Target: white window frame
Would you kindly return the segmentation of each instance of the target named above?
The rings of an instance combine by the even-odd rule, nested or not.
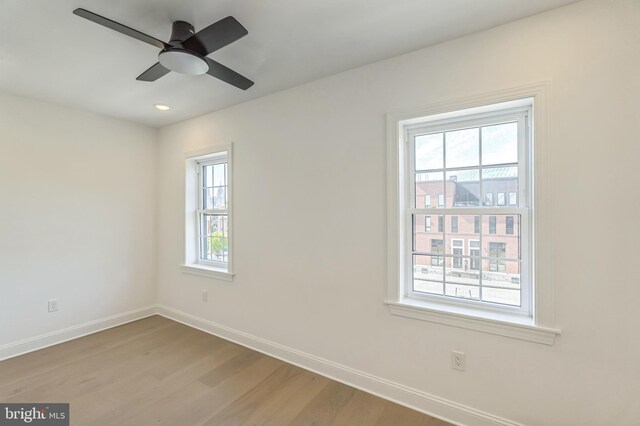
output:
[[[388,291],[386,303],[391,314],[449,325],[551,345],[560,332],[555,325],[554,289],[552,282],[552,249],[549,229],[551,224],[549,174],[547,156],[548,149],[546,105],[548,96],[548,83],[543,83],[457,100],[449,101],[421,108],[387,114],[388,144],[387,158],[388,242]],[[435,298],[417,298],[410,294],[410,272],[407,268],[407,241],[411,236],[407,235],[408,187],[408,159],[411,154],[406,133],[408,128],[427,122],[459,121],[461,117],[480,116],[519,107],[531,108],[530,117],[534,118],[532,127],[526,130],[536,137],[528,147],[526,164],[536,166],[526,175],[532,177],[531,187],[536,189],[531,196],[529,217],[522,217],[520,226],[530,226],[532,239],[523,243],[529,248],[532,268],[528,273],[532,282],[529,302],[526,311],[488,308],[476,302],[471,304],[455,300],[439,300]],[[520,210],[507,208],[486,208],[486,214],[522,214]],[[465,215],[465,208],[455,208],[442,213]]]
[[[232,144],[214,147],[191,152],[185,154],[185,189],[184,198],[185,202],[184,219],[184,257],[181,267],[182,271],[187,274],[227,281],[232,281],[234,276],[233,261],[233,165]],[[202,202],[201,168],[210,164],[218,164],[222,162],[227,162],[227,208],[224,212],[220,210],[211,210],[212,213],[227,213],[228,249],[228,262],[221,262],[205,260],[200,258],[200,215],[209,211],[201,210]]]
[[[204,259],[201,252],[202,248],[202,243],[200,240],[204,235],[202,231],[202,222],[203,216],[208,214],[213,215],[227,215],[227,232],[230,238],[229,229],[229,216],[228,207],[223,209],[204,209],[204,203],[203,194],[204,190],[203,179],[203,169],[208,166],[213,166],[223,164],[227,164],[227,176],[230,169],[226,152],[224,154],[197,160],[196,161],[198,187],[198,207],[196,211],[196,237],[198,241],[196,262],[200,265],[204,265],[212,268],[225,271],[228,270],[228,262]],[[225,193],[230,193],[228,185],[225,185]],[[228,259],[230,261],[230,251],[227,243]],[[225,183],[228,183],[228,178]]]
[[[458,117],[416,123],[405,126],[405,143],[407,150],[405,173],[405,180],[408,184],[405,190],[405,213],[409,224],[413,215],[425,214],[428,212],[416,205],[414,144],[417,137],[426,134],[454,131],[463,128],[481,127],[510,122],[518,122],[518,182],[521,201],[524,205],[516,208],[507,208],[505,192],[498,192],[498,200],[503,199],[494,207],[479,206],[475,207],[456,207],[438,206],[437,213],[443,224],[442,230],[438,227],[438,232],[444,232],[445,237],[450,234],[455,235],[452,230],[443,225],[459,215],[482,215],[488,218],[489,227],[488,234],[497,234],[498,226],[498,217],[507,214],[521,216],[520,237],[522,257],[521,266],[521,279],[520,306],[503,305],[466,298],[453,298],[447,295],[438,295],[415,291],[407,284],[405,291],[405,297],[416,300],[439,298],[439,303],[457,305],[474,309],[512,315],[531,316],[532,280],[529,267],[529,238],[530,229],[528,216],[530,212],[529,205],[529,185],[528,132],[531,107],[524,105],[506,107],[500,110],[488,112],[466,113]],[[405,259],[406,277],[411,277],[413,268],[413,260],[410,255],[413,240],[408,236],[406,240],[407,247]],[[446,265],[451,254],[444,252],[442,258],[442,265]],[[451,199],[445,183],[443,200]],[[411,227],[408,226],[406,232],[411,234]],[[482,183],[480,179],[480,193],[482,193]],[[493,165],[479,166],[480,169]],[[452,218],[447,222],[446,217]],[[491,227],[492,222],[495,226]]]

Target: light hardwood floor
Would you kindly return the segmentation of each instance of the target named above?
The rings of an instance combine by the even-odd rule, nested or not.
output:
[[[447,423],[374,396],[308,371],[162,317],[154,316],[65,343],[0,362],[0,402],[69,402],[71,425],[141,425],[160,424],[176,426],[203,425],[406,425],[441,426]]]

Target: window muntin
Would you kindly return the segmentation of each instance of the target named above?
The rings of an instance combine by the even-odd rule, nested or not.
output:
[[[229,260],[229,245],[230,233],[228,203],[229,205],[228,161],[226,153],[221,153],[214,157],[196,161],[196,174],[198,182],[198,204],[196,212],[197,234],[197,263],[222,269],[228,270]]]
[[[428,237],[430,242],[425,246],[421,241],[423,237],[414,233],[409,275],[413,283],[407,292],[407,297],[442,296],[455,300],[480,302],[483,306],[506,307],[511,306],[528,314],[531,308],[530,260],[522,257],[523,239],[527,245],[530,232],[528,227],[529,181],[527,127],[529,111],[524,108],[517,111],[484,115],[480,119],[473,118],[421,125],[414,125],[407,129],[409,156],[414,159],[409,164],[423,169],[410,168],[408,178],[410,197],[409,215],[419,214],[423,203],[418,201],[418,194],[438,196],[438,206],[430,209],[438,211],[438,230]],[[463,241],[468,238],[468,252],[461,251],[447,235],[454,233]],[[418,146],[412,143],[418,138],[429,141],[428,150],[424,143]],[[430,159],[429,155],[442,155],[441,159]],[[521,219],[527,219],[523,227]]]

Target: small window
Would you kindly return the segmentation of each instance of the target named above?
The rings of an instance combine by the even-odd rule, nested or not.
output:
[[[506,263],[504,259],[506,258],[506,243],[498,242],[489,242],[489,255],[490,271],[497,272],[506,272]]]
[[[475,234],[479,234],[480,232],[480,226],[481,222],[480,220],[480,216],[474,216],[474,232]]]
[[[444,230],[444,220],[443,216],[438,216],[438,232],[443,232]]]
[[[425,232],[431,232],[431,216],[425,216]]]
[[[452,249],[452,268],[458,269],[462,269],[463,267],[464,243],[464,239],[451,239]]]
[[[432,266],[443,266],[444,256],[433,256],[435,255],[444,253],[444,245],[443,240],[439,239],[431,239],[431,254],[432,252],[431,261]]]
[[[438,207],[444,207],[445,203],[445,198],[443,194],[439,194],[441,195],[438,195]]]
[[[431,206],[431,196],[428,194],[426,194],[425,197],[425,208],[430,208]]]
[[[451,233],[458,233],[458,217],[456,216],[452,216],[451,219]]]
[[[510,192],[509,195],[509,205],[512,206],[517,206],[517,193],[515,192]]]
[[[229,145],[221,149],[208,151],[209,153],[185,157],[185,229],[185,260],[182,266],[182,272],[231,281],[233,276],[232,269],[232,228],[231,199],[232,195],[231,174],[231,146]]]
[[[504,206],[506,205],[505,200],[505,193],[503,192],[498,192],[497,195],[497,205],[500,206]]]
[[[484,201],[485,206],[493,206],[494,202],[493,199],[493,193],[491,192],[489,192],[485,194],[485,203]]]
[[[469,269],[473,271],[478,271],[480,268],[480,240],[469,240],[469,252],[470,258]]]
[[[496,234],[496,216],[489,216],[489,234]]]
[[[513,235],[514,233],[514,217],[512,216],[507,216],[506,219],[506,228],[505,233],[508,235]]]

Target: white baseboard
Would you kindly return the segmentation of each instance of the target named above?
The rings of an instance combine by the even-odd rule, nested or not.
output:
[[[156,304],[146,307],[77,325],[19,341],[0,346],[0,361],[71,340],[140,319],[157,314]]]
[[[521,424],[451,401],[412,388],[309,354],[194,316],[159,304],[157,310],[160,315],[257,351],[364,391],[443,420],[459,425],[486,426],[521,426]]]

